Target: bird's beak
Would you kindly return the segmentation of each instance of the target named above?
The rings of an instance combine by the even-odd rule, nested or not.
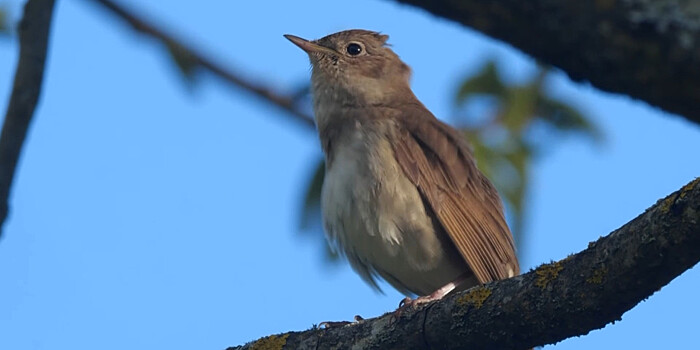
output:
[[[308,53],[322,53],[331,54],[335,55],[337,53],[331,49],[314,43],[308,40],[289,34],[285,34],[284,37],[291,41],[294,44],[299,47],[303,50]]]

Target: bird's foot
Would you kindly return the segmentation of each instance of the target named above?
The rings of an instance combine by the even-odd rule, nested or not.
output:
[[[364,318],[359,315],[355,315],[354,317],[354,321],[329,321],[321,322],[318,327],[322,327],[326,329],[332,328],[336,328],[344,326],[350,324],[358,323],[365,320],[364,319]]]
[[[461,276],[454,281],[449,283],[430,294],[425,296],[421,296],[414,299],[412,299],[409,297],[404,298],[400,303],[398,309],[393,313],[392,320],[394,321],[398,320],[403,312],[407,310],[413,309],[421,305],[429,303],[441,299],[446,295],[452,291],[463,281],[463,277]]]
[[[442,298],[442,296],[434,296],[432,293],[431,295],[423,296],[413,299],[406,297],[401,301],[397,310],[408,309],[414,308],[419,306]]]
[[[405,311],[414,309],[419,306],[442,298],[442,296],[437,297],[432,294],[431,295],[423,296],[413,299],[409,297],[404,298],[399,304],[399,306],[393,313],[390,322],[393,323],[399,320],[401,316]]]

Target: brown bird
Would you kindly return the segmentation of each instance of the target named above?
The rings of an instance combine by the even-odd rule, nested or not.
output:
[[[284,35],[308,54],[312,65],[311,86],[316,123],[326,161],[326,173],[322,191],[322,213],[327,237],[346,257],[356,272],[373,287],[378,289],[376,278],[381,277],[402,293],[419,295],[418,300],[404,299],[403,305],[412,305],[439,299],[454,290],[463,290],[478,284],[510,277],[520,274],[512,236],[505,220],[499,195],[491,183],[477,168],[468,143],[459,132],[437,119],[414,95],[409,84],[410,68],[385,44],[389,36],[366,30],[348,30],[310,41],[291,35]]]

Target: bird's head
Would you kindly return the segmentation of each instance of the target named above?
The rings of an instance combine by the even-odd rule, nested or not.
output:
[[[285,35],[286,38],[306,52],[310,59],[312,66],[312,90],[315,100],[327,98],[340,103],[367,105],[387,103],[392,99],[410,90],[409,82],[410,74],[410,68],[385,44],[389,36],[375,32],[364,30],[348,30],[329,35],[317,40],[311,41],[292,35]]]

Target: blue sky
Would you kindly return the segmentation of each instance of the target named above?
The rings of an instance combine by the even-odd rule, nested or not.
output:
[[[356,314],[372,317],[394,309],[402,297],[388,286],[386,295],[376,294],[344,264],[327,267],[316,242],[299,236],[297,229],[299,206],[314,162],[321,156],[316,134],[290,121],[282,112],[207,75],[192,92],[186,88],[161,47],[133,33],[122,23],[87,1],[58,1],[43,92],[21,161],[11,199],[11,212],[0,241],[0,349],[221,349],[273,333],[306,329],[319,321],[350,319]],[[413,68],[413,88],[419,98],[438,116],[447,120],[453,111],[453,95],[458,82],[488,57],[495,57],[512,82],[526,80],[533,71],[533,60],[508,46],[418,10],[386,1],[323,2],[317,1],[278,2],[168,1],[123,1],[141,13],[153,14],[156,21],[223,63],[288,92],[308,79],[309,63],[305,55],[281,36],[286,32],[313,39],[342,29],[363,28],[387,32],[395,51]],[[560,140],[534,168],[527,233],[522,260],[524,270],[584,249],[588,243],[626,223],[655,202],[699,175],[700,127],[623,96],[602,93],[584,84],[574,84],[559,72],[549,82],[549,92],[584,109],[604,129],[608,141],[600,148],[573,137]],[[628,348],[687,348],[696,341],[700,271],[690,270],[607,328],[548,347],[553,349]],[[17,58],[17,41],[4,39],[0,43],[0,108],[5,111]],[[17,16],[21,3],[8,1]]]

